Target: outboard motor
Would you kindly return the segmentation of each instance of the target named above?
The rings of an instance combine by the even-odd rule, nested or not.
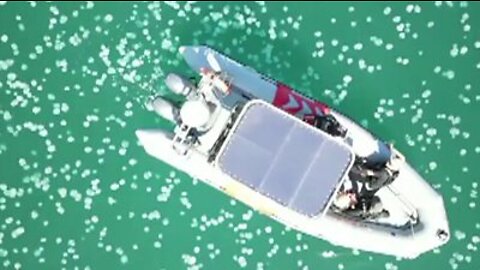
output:
[[[174,73],[171,73],[166,76],[165,82],[167,86],[170,90],[176,94],[182,95],[185,96],[189,95],[192,91],[196,89],[196,87],[187,79],[179,75]]]
[[[150,105],[153,110],[160,116],[171,122],[176,123],[178,122],[179,116],[179,110],[174,104],[167,100],[161,97],[156,97],[155,99],[151,101]]]

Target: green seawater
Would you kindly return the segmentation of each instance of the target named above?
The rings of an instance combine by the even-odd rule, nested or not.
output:
[[[479,183],[480,163],[480,4],[475,2],[275,2],[169,2],[165,3],[77,2],[8,2],[0,1],[0,269],[363,269],[480,269],[480,238]],[[172,128],[170,124],[146,109],[145,102],[152,95],[170,95],[162,80],[169,71],[194,76],[177,51],[180,45],[207,44],[254,68],[327,103],[350,116],[402,151],[410,163],[444,196],[453,236],[448,244],[413,260],[406,260],[338,247],[287,228],[204,184],[147,155],[138,143],[134,131],[140,128]]]

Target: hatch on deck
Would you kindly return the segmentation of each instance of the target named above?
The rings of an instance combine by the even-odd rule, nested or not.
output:
[[[254,100],[247,103],[243,109],[217,157],[216,164],[222,171],[234,179],[267,196],[279,203],[299,213],[309,216],[316,216],[325,212],[330,204],[332,196],[338,188],[345,177],[354,160],[354,154],[348,145],[288,114],[268,103],[258,100]]]

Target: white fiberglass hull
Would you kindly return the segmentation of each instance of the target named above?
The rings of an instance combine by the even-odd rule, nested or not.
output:
[[[138,130],[137,135],[148,154],[167,163],[176,168],[222,191],[267,215],[270,215],[286,225],[316,237],[324,239],[334,244],[346,247],[407,258],[413,258],[445,243],[436,236],[439,229],[448,230],[448,224],[445,212],[443,208],[443,200],[409,165],[405,164],[400,175],[392,185],[406,200],[411,202],[417,210],[421,219],[420,224],[410,229],[381,226],[349,220],[332,213],[326,215],[320,219],[308,219],[286,208],[270,207],[272,203],[260,196],[254,191],[239,184],[207,161],[206,157],[199,153],[194,153],[188,156],[179,155],[172,147],[171,138],[162,131],[156,130]],[[382,201],[389,201],[394,194],[387,192],[380,194]],[[402,207],[400,204],[395,207]]]
[[[231,178],[209,162],[204,150],[193,151],[188,155],[180,155],[172,147],[172,136],[160,130],[138,130],[137,135],[141,143],[149,154],[194,177],[205,182],[284,224],[316,237],[322,238],[336,245],[406,258],[413,258],[445,243],[449,236],[448,222],[445,211],[442,198],[427,182],[406,163],[402,165],[398,178],[389,186],[380,190],[378,194],[385,206],[392,213],[385,222],[394,226],[388,226],[360,221],[330,213],[320,218],[308,218],[278,204]],[[235,85],[257,98],[273,103],[277,89],[275,82],[207,47],[181,47],[181,52],[190,66],[199,72],[201,68],[207,68],[228,73],[233,78]],[[330,111],[347,130],[353,152],[363,156],[381,157],[384,153],[383,145],[367,131],[349,119],[338,113]],[[406,228],[401,226],[413,207],[420,218],[418,224]],[[204,135],[204,142],[208,145],[219,136],[214,135]],[[289,98],[287,106],[294,107],[299,105],[298,99]],[[224,110],[225,120],[230,112]],[[439,237],[440,230],[445,233],[443,237]],[[225,125],[219,120],[219,127]],[[301,110],[309,110],[307,105]]]

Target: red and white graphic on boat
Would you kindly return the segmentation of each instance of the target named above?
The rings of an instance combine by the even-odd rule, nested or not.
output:
[[[312,116],[317,115],[325,115],[330,113],[330,109],[327,105],[320,102],[309,99],[296,92],[288,86],[277,82],[277,88],[275,96],[273,101],[273,105],[295,116],[303,118]]]

